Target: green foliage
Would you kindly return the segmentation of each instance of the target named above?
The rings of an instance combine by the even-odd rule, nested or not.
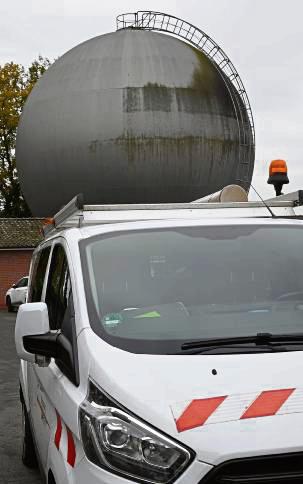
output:
[[[24,104],[34,85],[51,64],[47,58],[40,57],[27,68],[19,64],[12,63],[7,63],[0,67],[0,217],[22,217],[31,216],[30,211],[22,195],[19,183],[16,166],[15,150],[17,127]]]

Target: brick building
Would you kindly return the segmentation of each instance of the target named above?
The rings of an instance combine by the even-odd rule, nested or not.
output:
[[[8,289],[23,276],[27,275],[29,271],[30,262],[33,250],[38,244],[42,238],[41,230],[42,226],[42,219],[33,218],[29,219],[0,218],[0,307],[5,307],[5,294]]]

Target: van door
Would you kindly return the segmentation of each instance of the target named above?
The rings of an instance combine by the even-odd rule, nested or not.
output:
[[[30,279],[28,302],[41,302],[43,290],[44,287],[51,249],[51,244],[35,254],[32,261]],[[33,397],[36,390],[36,381],[34,377],[34,365],[27,363],[26,370],[27,368],[27,383],[29,403],[29,407],[28,412],[37,448],[42,454],[46,451],[40,447],[40,442],[39,433],[33,430],[37,428],[36,421],[39,416],[39,411],[42,416],[37,398]]]
[[[64,412],[60,406],[65,407],[66,395],[73,383],[75,389],[78,383],[78,368],[64,368],[58,361],[52,360],[47,368],[40,367],[36,364],[32,365],[29,374],[29,384],[30,392],[29,396],[31,408],[33,433],[37,442],[39,456],[42,467],[46,470],[49,445],[51,441],[55,441],[56,430],[58,426],[58,418],[60,418],[61,433]],[[67,257],[63,245],[56,243],[53,248],[48,274],[47,282],[45,286],[45,297],[41,297],[47,303],[51,331],[60,332],[66,336],[72,348],[76,348],[76,332],[74,322],[73,295]],[[67,410],[71,410],[70,406]]]

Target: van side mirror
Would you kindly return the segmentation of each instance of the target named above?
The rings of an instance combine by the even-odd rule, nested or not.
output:
[[[12,286],[12,288],[15,288],[13,289],[17,288],[17,284],[15,282]]]
[[[36,303],[28,303],[20,306],[17,316],[15,330],[15,340],[16,350],[19,358],[27,361],[33,363],[37,362],[37,355],[49,358],[53,356],[52,353],[53,346],[47,340],[52,339],[56,339],[54,334],[50,333],[49,319],[47,305],[41,302]],[[38,344],[37,339],[42,339],[41,344]],[[31,340],[33,339],[34,348],[32,348]]]
[[[53,332],[50,331],[49,319],[47,305],[40,302],[38,303],[27,303],[20,306],[17,317],[15,331],[15,342],[17,353],[20,359],[37,364],[41,367],[47,367],[52,357],[57,360],[56,361],[69,377],[78,384],[78,380],[74,373],[74,362],[73,349],[71,343],[61,331]]]

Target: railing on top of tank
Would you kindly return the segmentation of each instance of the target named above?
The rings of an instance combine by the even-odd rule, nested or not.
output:
[[[139,11],[134,13],[128,13],[122,14],[117,17],[117,30],[129,28],[162,31],[170,33],[186,40],[204,53],[207,57],[211,59],[214,63],[227,77],[235,87],[244,104],[251,129],[252,136],[252,140],[247,137],[244,130],[241,137],[243,146],[250,146],[254,153],[255,145],[255,132],[254,121],[251,107],[248,96],[240,76],[231,60],[226,54],[212,38],[200,29],[189,23],[181,19],[161,12],[145,11]],[[243,126],[246,121],[242,119]]]

